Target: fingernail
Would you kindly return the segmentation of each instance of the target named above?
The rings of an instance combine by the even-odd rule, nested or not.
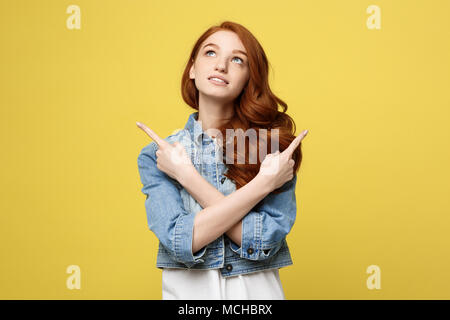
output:
[[[304,134],[307,134],[308,132],[308,130],[306,130],[305,129]]]
[[[136,122],[137,125],[140,126],[140,122]]]

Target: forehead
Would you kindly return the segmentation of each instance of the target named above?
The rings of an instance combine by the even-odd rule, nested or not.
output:
[[[221,30],[214,33],[207,38],[206,38],[201,47],[202,47],[206,44],[211,43],[217,44],[221,49],[225,49],[226,48],[230,50],[234,50],[235,49],[239,50],[246,51],[244,46],[238,35],[231,31],[227,31]]]

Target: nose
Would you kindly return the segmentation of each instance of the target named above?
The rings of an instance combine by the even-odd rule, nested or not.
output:
[[[215,69],[216,70],[222,72],[226,71],[225,70],[225,67],[222,65],[217,65]]]
[[[216,65],[215,70],[222,72],[225,72],[226,70],[226,62],[225,62],[221,60],[219,61],[218,61]]]

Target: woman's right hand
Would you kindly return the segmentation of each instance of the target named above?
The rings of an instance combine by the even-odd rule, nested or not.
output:
[[[171,144],[158,136],[154,131],[145,125],[139,122],[136,122],[137,126],[145,132],[149,137],[153,139],[158,146],[158,150],[156,151],[157,163],[157,168],[161,171],[167,174],[167,175],[181,183],[182,178],[191,170],[195,169],[191,161],[190,157],[187,153],[183,145],[178,142]]]
[[[295,150],[309,131],[305,130],[291,142],[291,144],[281,153],[278,151],[272,154],[267,154],[265,158],[261,164],[260,169],[258,175],[264,178],[266,183],[271,186],[272,191],[282,186],[293,178],[293,169],[295,162],[291,157]]]

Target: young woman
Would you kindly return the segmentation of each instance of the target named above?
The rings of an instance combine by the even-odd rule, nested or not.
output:
[[[162,299],[286,299],[277,269],[293,264],[285,237],[293,226],[296,215],[295,187],[302,156],[300,145],[307,131],[295,137],[295,123],[286,113],[287,105],[270,91],[268,80],[268,62],[262,47],[253,35],[242,25],[227,21],[208,30],[196,41],[182,77],[182,94],[184,101],[196,111],[190,115],[184,129],[163,139],[143,124],[137,123],[154,141],[142,149],[138,157],[138,168],[143,186],[142,191],[146,196],[145,204],[149,227],[160,240],[156,266],[162,269]],[[256,137],[256,141],[245,142],[249,136]],[[278,111],[278,104],[282,105],[283,111]]]

